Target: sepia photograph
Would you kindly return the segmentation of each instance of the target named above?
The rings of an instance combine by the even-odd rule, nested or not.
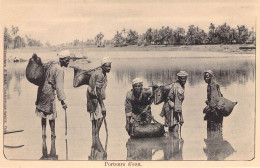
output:
[[[95,164],[99,167],[151,167],[162,164],[166,167],[183,166],[193,162],[215,166],[219,163],[234,165],[240,162],[251,164],[256,162],[257,143],[257,107],[256,76],[257,54],[257,13],[259,2],[255,0],[250,1],[242,0],[197,1],[163,0],[144,1],[130,0],[123,1],[111,0],[104,1],[84,0],[75,1],[69,0],[42,1],[24,0],[25,1],[14,0],[10,1],[1,1],[1,13],[2,63],[2,120],[1,161],[5,162],[5,167],[13,167],[14,162],[22,167],[35,167],[46,163],[54,166],[74,166],[80,163],[84,167]]]

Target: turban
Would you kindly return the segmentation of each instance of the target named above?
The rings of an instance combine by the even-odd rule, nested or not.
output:
[[[180,71],[177,75],[177,76],[182,77],[187,77],[188,75],[189,74],[185,71]]]
[[[136,78],[132,81],[132,85],[139,83],[143,83],[143,82],[140,78]]]
[[[56,55],[60,58],[70,57],[70,51],[68,50],[64,50],[62,51],[58,54]]]
[[[102,57],[101,64],[102,65],[106,63],[111,63],[111,61],[109,57],[104,57],[103,59]]]
[[[209,76],[214,76],[213,72],[210,70],[208,70],[204,72],[203,75],[206,75],[204,74],[209,73],[211,75]]]

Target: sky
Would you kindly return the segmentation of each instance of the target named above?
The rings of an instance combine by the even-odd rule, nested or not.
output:
[[[145,32],[149,27],[159,29],[163,26],[168,26],[174,29],[178,27],[183,27],[186,31],[189,25],[195,25],[207,32],[210,23],[214,23],[216,26],[226,23],[235,29],[237,25],[246,25],[251,31],[251,27],[255,26],[258,1],[252,0],[219,0],[215,1],[211,0],[144,0],[80,0],[75,1],[61,0],[7,0],[1,0],[1,10],[4,15],[1,15],[3,25],[9,28],[13,25],[18,26],[19,30],[18,34],[22,36],[29,35],[33,38],[40,40],[44,42],[48,41],[54,45],[73,41],[75,39],[83,40],[92,39],[101,31],[104,35],[104,39],[112,39],[118,29],[120,32],[123,28],[136,30],[140,34]]]

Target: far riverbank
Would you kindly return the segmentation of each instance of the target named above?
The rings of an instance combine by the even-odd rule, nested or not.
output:
[[[255,49],[251,49],[251,48],[256,46],[252,44],[236,44],[234,45],[189,45],[167,46],[158,45],[142,46],[132,46],[118,47],[108,46],[104,47],[88,46],[83,46],[63,47],[59,47],[61,48],[55,47],[27,47],[19,49],[9,49],[8,48],[7,53],[13,53],[20,52],[24,53],[39,52],[58,52],[65,49],[68,49],[73,53],[98,52],[120,51],[190,51],[211,52],[221,52],[225,53],[246,54],[255,54]],[[241,47],[246,48],[244,49],[240,49]]]

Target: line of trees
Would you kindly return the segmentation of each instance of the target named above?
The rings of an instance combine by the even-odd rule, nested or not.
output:
[[[112,40],[114,45],[115,46],[140,45],[190,45],[213,44],[244,44],[246,43],[251,44],[255,43],[256,38],[254,30],[249,30],[245,25],[237,26],[236,28],[232,28],[225,23],[216,27],[212,22],[209,27],[208,33],[198,27],[199,26],[190,25],[186,33],[184,28],[179,27],[174,30],[168,26],[160,29],[154,29],[150,28],[144,33],[140,35],[135,31],[130,29],[127,32],[124,28],[121,32],[117,31]]]
[[[254,29],[249,30],[245,25],[237,26],[236,28],[232,28],[226,23],[223,24],[216,27],[212,22],[209,26],[208,34],[202,28],[201,30],[198,26],[190,25],[187,31],[183,28],[179,27],[175,29],[173,29],[168,26],[160,29],[156,29],[148,28],[145,33],[141,34],[134,30],[130,29],[128,30],[124,29],[120,31],[116,31],[116,33],[111,40],[103,40],[104,36],[102,32],[96,35],[95,39],[89,39],[85,42],[77,43],[77,45],[83,45],[103,47],[108,45],[110,46],[119,47],[133,45],[143,46],[152,45],[200,45],[204,44],[208,45],[215,44],[255,44],[256,39],[256,35]],[[74,47],[75,45],[75,39],[74,41]]]
[[[19,27],[15,26],[12,25],[11,29],[9,31],[8,28],[4,27],[4,48],[6,49],[11,48],[15,49],[16,48],[21,48],[27,46],[31,47],[36,46],[43,46],[43,44],[38,40],[36,40],[27,35],[26,34],[25,38],[20,36],[18,33],[19,31]]]
[[[119,47],[133,45],[143,46],[152,45],[190,45],[213,44],[255,44],[256,40],[256,35],[254,29],[249,30],[245,25],[239,25],[233,29],[226,23],[216,26],[212,22],[209,26],[208,34],[202,29],[197,26],[191,25],[189,26],[187,32],[184,28],[178,27],[175,29],[173,29],[168,26],[160,29],[156,29],[148,28],[145,33],[141,34],[134,30],[130,29],[128,30],[124,29],[120,31],[116,31],[116,33],[112,39],[108,40],[104,40],[105,35],[101,32],[96,35],[94,39],[89,39],[86,41],[76,39],[72,42],[58,45],[58,47],[81,46],[95,46],[99,47],[110,46]],[[4,33],[4,48],[19,48],[27,46],[31,47],[34,46],[44,46],[39,40],[36,40],[26,35],[25,38],[18,35],[19,29],[17,26],[12,26],[10,32],[5,26]],[[44,45],[48,47],[52,47],[48,40]]]

